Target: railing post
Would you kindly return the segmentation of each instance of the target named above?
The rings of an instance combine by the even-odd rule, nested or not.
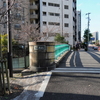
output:
[[[25,70],[27,68],[26,61],[26,48],[24,43],[24,58]]]

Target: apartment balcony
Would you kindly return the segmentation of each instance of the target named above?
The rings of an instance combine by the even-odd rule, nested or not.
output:
[[[38,5],[30,5],[30,9],[37,10],[38,9]]]
[[[38,14],[32,14],[31,13],[30,18],[34,19],[38,19]]]

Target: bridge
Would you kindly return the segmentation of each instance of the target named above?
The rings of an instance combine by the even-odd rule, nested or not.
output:
[[[86,52],[86,51],[83,50],[85,49],[81,49],[78,51],[71,51],[66,54],[63,59],[60,63],[58,68],[54,68],[56,69],[51,71],[54,72],[77,72],[92,73],[100,73],[100,52],[96,50],[94,50],[91,48],[88,49],[90,50]]]
[[[44,92],[44,96],[43,94],[39,100],[100,100],[100,81],[100,52],[91,48],[90,47],[88,51],[84,51],[84,49],[80,49],[79,51],[71,51],[65,55],[61,62],[59,64],[58,68],[56,68],[53,70],[51,72],[50,81],[49,79],[48,84],[45,91]]]

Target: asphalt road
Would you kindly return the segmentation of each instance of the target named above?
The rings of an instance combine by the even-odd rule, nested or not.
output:
[[[40,98],[40,100],[100,100],[100,73],[96,74],[97,73],[79,73],[71,72],[73,73],[64,72],[60,72],[59,70],[66,68],[83,68],[87,68],[91,69],[96,68],[100,68],[100,52],[97,51],[90,48],[87,52],[83,50],[72,52],[71,52],[65,56],[63,60],[61,62],[59,66],[59,67],[58,72],[53,72],[50,79],[46,89],[43,97]]]
[[[51,77],[48,85],[44,94],[44,96],[39,100],[100,100],[100,74],[86,74],[82,73],[84,74],[80,73],[62,73],[56,72],[58,73],[53,73]]]

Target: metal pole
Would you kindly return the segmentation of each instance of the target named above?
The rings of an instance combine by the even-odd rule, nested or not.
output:
[[[63,0],[62,1],[62,37],[63,35]]]
[[[89,40],[89,31],[90,19],[89,14],[92,14],[90,13],[86,13],[87,16],[88,14],[88,39],[87,44],[87,48],[88,50]]]
[[[10,13],[11,9],[10,8],[10,0],[7,0],[7,27],[8,41],[8,67],[10,74],[9,72],[10,75],[8,76],[13,77],[13,73],[12,64],[12,40],[11,27],[11,21],[10,17],[11,19]]]

